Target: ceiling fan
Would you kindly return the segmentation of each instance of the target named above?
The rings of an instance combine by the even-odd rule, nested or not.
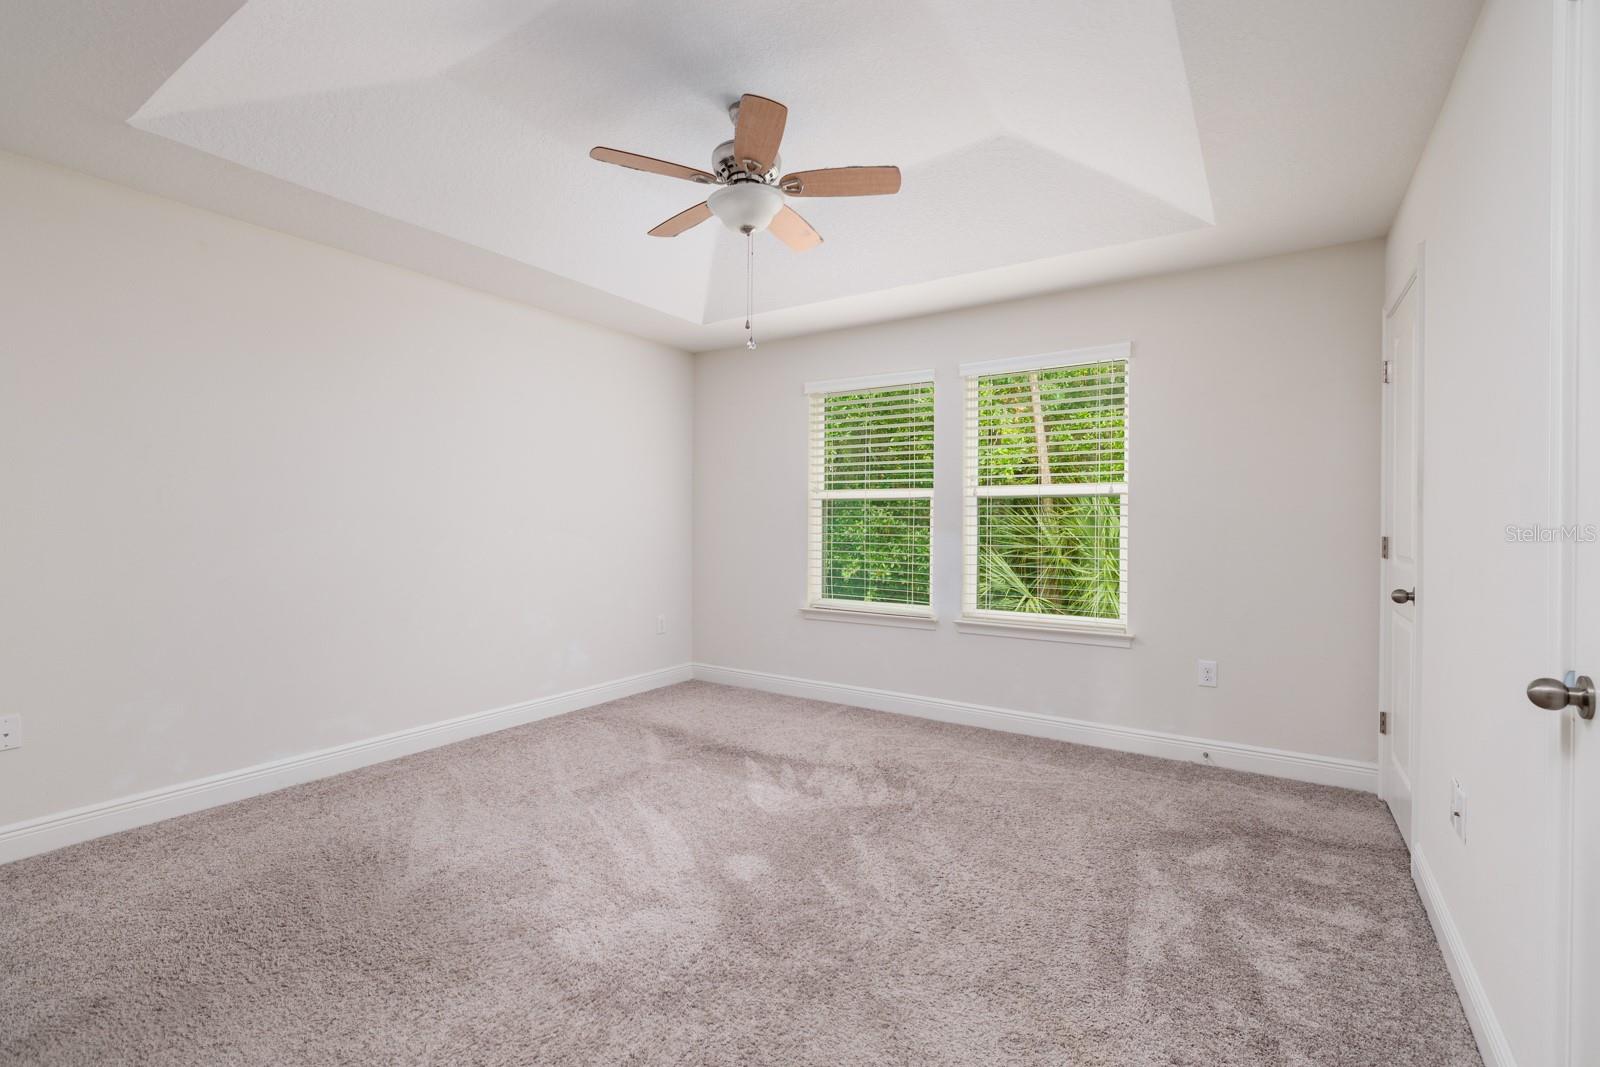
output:
[[[822,237],[784,201],[786,197],[819,197],[885,195],[900,191],[900,170],[893,166],[857,166],[793,172],[780,176],[779,148],[789,112],[782,103],[748,93],[728,109],[735,128],[734,138],[717,146],[712,155],[712,170],[706,171],[608,147],[594,147],[589,154],[593,160],[718,187],[707,200],[676,214],[647,232],[654,237],[675,237],[715,215],[731,229],[748,237],[767,228],[794,251],[805,251],[821,243]]]

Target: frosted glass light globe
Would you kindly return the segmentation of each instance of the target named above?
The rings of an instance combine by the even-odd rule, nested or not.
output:
[[[784,204],[784,196],[778,189],[760,182],[749,181],[728,185],[711,194],[707,202],[714,215],[733,231],[743,234],[758,232],[766,228]]]

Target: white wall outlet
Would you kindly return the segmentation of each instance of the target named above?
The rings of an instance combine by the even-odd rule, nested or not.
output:
[[[663,635],[667,633],[667,619],[665,615],[658,615],[656,622],[656,635]]]
[[[20,747],[22,743],[22,719],[20,715],[0,716],[0,750],[12,749]]]
[[[1197,660],[1197,685],[1207,687],[1216,687],[1218,675],[1217,662],[1209,660]]]
[[[1450,810],[1452,827],[1461,841],[1466,842],[1465,824],[1466,791],[1458,780],[1452,779],[1451,785],[1452,789]]]

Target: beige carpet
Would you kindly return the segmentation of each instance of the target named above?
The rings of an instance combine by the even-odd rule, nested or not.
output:
[[[1373,796],[697,683],[686,684],[0,867],[0,1062],[11,1064],[654,1064],[1455,1065],[1479,1062],[1390,819]]]

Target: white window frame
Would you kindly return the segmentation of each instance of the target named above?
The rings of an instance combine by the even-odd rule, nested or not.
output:
[[[914,385],[929,385],[935,388],[934,408],[937,427],[937,387],[932,369],[807,382],[804,387],[808,402],[807,589],[801,614],[808,618],[930,629],[938,623],[934,608],[935,586],[934,488],[901,488],[870,490],[824,490],[823,462],[815,435],[820,424],[820,410],[826,396]],[[927,606],[828,599],[821,595],[822,502],[833,499],[928,499],[930,517],[929,602]]]
[[[1125,426],[1123,482],[1009,486],[979,486],[977,425],[977,382],[980,377],[1120,361],[1125,364],[1124,415],[1131,411],[1132,343],[1125,342],[1032,355],[961,363],[964,395],[963,420],[963,535],[962,611],[955,624],[962,633],[1129,647],[1133,637],[1128,579],[1131,448],[1131,434]],[[983,498],[1010,496],[1031,497],[1121,495],[1123,523],[1119,545],[1119,590],[1122,616],[1115,620],[978,609],[977,604],[978,549],[978,501]]]

